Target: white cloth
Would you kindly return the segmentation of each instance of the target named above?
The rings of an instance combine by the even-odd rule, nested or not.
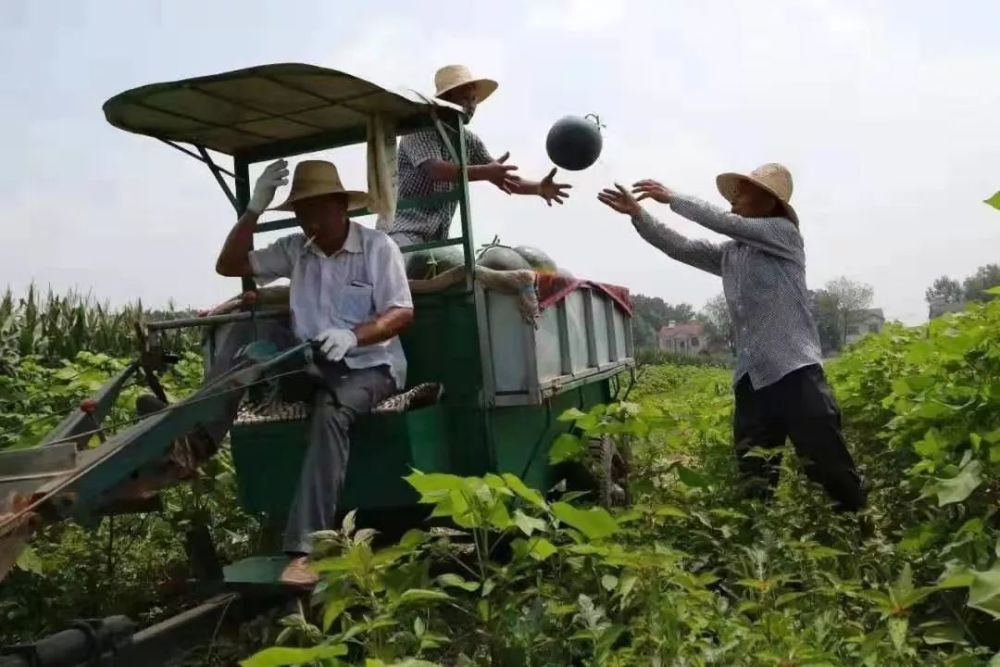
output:
[[[398,174],[396,134],[394,123],[381,115],[377,114],[369,117],[367,128],[367,170],[369,201],[370,210],[377,215],[376,230],[387,231],[395,218]]]
[[[402,255],[395,243],[385,234],[352,221],[343,248],[333,256],[326,256],[314,243],[305,249],[306,237],[301,233],[292,234],[281,238],[265,248],[251,252],[249,257],[254,276],[264,285],[279,278],[290,278],[290,306],[293,332],[301,340],[312,340],[329,328],[353,329],[395,307],[413,308]],[[405,386],[406,362],[398,336],[381,343],[354,348],[343,359],[349,368],[359,369],[387,364],[399,390]]]

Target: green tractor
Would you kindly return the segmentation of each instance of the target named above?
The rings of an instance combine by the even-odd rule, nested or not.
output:
[[[454,247],[461,250],[463,265],[452,268],[454,280],[414,282],[415,321],[402,338],[410,387],[435,387],[432,397],[408,407],[380,410],[357,422],[341,507],[371,518],[419,517],[416,492],[402,479],[414,470],[460,474],[513,473],[533,488],[548,490],[572,472],[549,465],[549,446],[572,425],[557,419],[563,411],[613,401],[634,365],[629,303],[626,290],[576,279],[537,276],[532,310],[526,311],[522,291],[498,289],[476,265],[467,177],[464,173],[454,192],[398,203],[399,209],[447,199],[459,201],[461,237],[404,249],[407,253]],[[167,400],[156,376],[177,359],[162,347],[166,330],[199,326],[205,332],[207,368],[212,364],[212,342],[221,329],[243,321],[262,326],[289,315],[281,296],[219,314],[136,325],[141,348],[136,359],[33,448],[0,453],[0,577],[5,574],[38,523],[69,518],[87,521],[112,512],[149,510],[148,502],[129,502],[120,489],[153,473],[176,439],[217,416],[231,391],[249,395],[229,435],[241,502],[246,510],[280,523],[286,515],[306,448],[306,405],[277,408],[248,398],[260,387],[305,364],[305,345],[278,353],[260,345],[240,367],[204,384],[198,391],[111,434],[101,426],[122,388],[140,381],[163,402]],[[384,153],[394,160],[396,136],[424,128],[436,128],[463,167],[467,159],[461,109],[442,102],[388,90],[343,72],[302,64],[275,64],[137,88],[112,97],[103,107],[108,121],[115,127],[158,140],[204,163],[239,216],[249,201],[250,164],[367,142],[369,157]],[[224,568],[224,583],[245,586],[274,584],[283,562],[278,553],[268,552]],[[602,499],[609,503],[624,484],[622,462],[608,442],[593,443],[605,473],[593,478]],[[259,223],[259,233],[297,227],[293,218]],[[382,126],[381,149],[375,150],[374,126]],[[229,169],[216,163],[220,154],[233,158]],[[371,215],[371,210],[355,210],[352,217]]]

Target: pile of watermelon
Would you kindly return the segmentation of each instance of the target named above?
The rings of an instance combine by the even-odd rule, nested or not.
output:
[[[569,272],[559,268],[549,255],[539,249],[527,246],[510,247],[501,244],[495,238],[492,243],[482,247],[477,254],[476,261],[477,265],[496,270],[531,270],[545,274],[556,274],[569,277]],[[461,246],[449,246],[441,248],[416,252],[407,254],[407,276],[414,280],[429,279],[464,263],[464,255]]]

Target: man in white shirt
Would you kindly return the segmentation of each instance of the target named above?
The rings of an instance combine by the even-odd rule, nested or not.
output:
[[[313,401],[309,448],[285,530],[284,549],[291,559],[281,577],[284,583],[308,586],[316,583],[316,575],[307,568],[311,533],[333,527],[336,506],[343,485],[349,450],[349,429],[355,419],[404,386],[406,365],[398,335],[413,319],[413,307],[401,252],[387,235],[349,220],[346,211],[366,204],[367,193],[345,190],[333,164],[315,159],[297,164],[288,199],[274,210],[293,211],[303,232],[283,237],[264,249],[252,250],[253,233],[259,217],[273,200],[277,187],[287,183],[287,162],[280,160],[268,166],[256,184],[246,211],[230,232],[217,259],[216,271],[223,276],[252,277],[262,284],[289,277],[292,332],[298,341],[315,341],[321,353],[315,363],[321,377]]]

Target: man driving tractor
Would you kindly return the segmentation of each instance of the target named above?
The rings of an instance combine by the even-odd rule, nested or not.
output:
[[[425,196],[452,191],[459,176],[459,166],[453,161],[448,149],[434,128],[429,128],[401,137],[398,150],[398,195],[400,199]],[[468,181],[488,181],[507,194],[534,195],[542,197],[550,207],[553,202],[560,204],[568,197],[567,190],[572,186],[553,181],[557,171],[554,167],[542,181],[529,181],[517,176],[517,166],[507,163],[509,152],[494,160],[479,136],[466,129],[468,160]],[[400,210],[387,233],[401,246],[448,239],[449,228],[458,203],[451,201],[440,204]],[[497,81],[474,77],[465,66],[451,65],[440,68],[435,76],[436,97],[465,109],[465,123],[471,121],[477,107],[498,88]]]
[[[352,422],[405,385],[406,364],[398,336],[413,320],[412,301],[400,250],[385,234],[349,220],[346,211],[366,204],[367,193],[345,190],[333,163],[313,160],[298,163],[287,200],[273,210],[293,211],[303,232],[287,235],[264,249],[252,250],[252,237],[259,217],[272,201],[278,187],[287,183],[287,162],[280,160],[269,165],[256,183],[248,207],[226,238],[215,268],[222,276],[251,277],[263,285],[279,278],[290,278],[291,333],[296,341],[314,341],[320,353],[314,356],[312,377],[295,376],[308,381],[304,391],[312,397],[309,447],[287,521],[283,546],[290,559],[280,579],[285,584],[311,586],[318,577],[307,568],[311,533],[333,527],[336,508],[343,485],[350,447],[349,432]],[[224,371],[235,346],[228,345],[229,351],[217,356],[213,374]],[[207,428],[217,443],[232,421]]]
[[[722,277],[736,348],[734,442],[740,472],[748,482],[751,497],[769,500],[779,480],[780,449],[790,438],[810,478],[822,485],[841,511],[859,511],[866,503],[863,481],[844,442],[839,409],[823,373],[817,328],[811,312],[805,277],[805,252],[797,215],[789,203],[793,183],[788,169],[772,162],[746,175],[726,172],[717,178],[718,189],[733,206],[730,213],[693,197],[679,194],[650,179],[637,182],[631,192],[620,185],[602,191],[597,198],[615,211],[629,215],[640,237],[674,259]],[[648,198],[670,206],[674,212],[733,240],[722,244],[689,239],[657,221],[638,202]],[[770,451],[767,461],[751,452],[755,447]]]

